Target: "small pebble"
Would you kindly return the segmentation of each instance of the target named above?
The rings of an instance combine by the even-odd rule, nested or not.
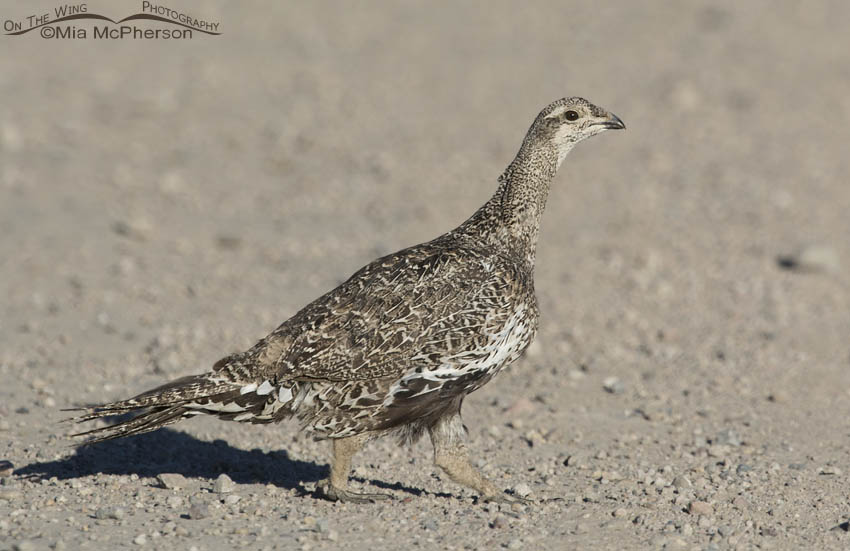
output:
[[[804,273],[820,273],[824,272],[835,273],[840,272],[840,262],[838,254],[834,248],[826,245],[809,245],[789,255],[782,255],[777,258],[777,262],[780,267],[789,270]]]
[[[619,378],[615,377],[607,377],[603,382],[603,386],[604,390],[610,393],[615,394],[619,394],[625,391],[625,385],[621,382]]]
[[[13,551],[35,551],[37,548],[35,544],[31,541],[27,540],[21,540],[12,546]]]
[[[315,527],[315,531],[321,533],[328,533],[329,527],[327,519],[321,517],[316,519]]]
[[[524,482],[517,484],[513,489],[513,493],[519,497],[524,498],[531,494],[532,491],[528,484]]]
[[[137,545],[143,545],[145,544],[147,540],[147,536],[144,534],[139,534],[134,538],[133,543]]]
[[[714,440],[714,444],[726,445],[735,447],[740,446],[742,442],[737,432],[732,429],[727,429],[718,433]]]
[[[209,517],[210,513],[209,507],[207,504],[199,503],[198,504],[194,504],[189,507],[188,514],[191,519],[196,520],[203,519]]]
[[[778,390],[771,393],[767,396],[768,401],[775,403],[785,403],[789,401],[790,397],[788,393],[783,390]]]
[[[694,515],[710,516],[713,512],[713,507],[709,503],[702,501],[694,501],[689,504],[688,510],[689,514]]]
[[[503,515],[497,515],[490,523],[490,527],[494,529],[503,529],[508,527],[508,522],[507,518]]]
[[[165,534],[176,531],[177,525],[174,521],[168,521],[163,525],[162,530]]]
[[[843,474],[842,469],[832,466],[826,466],[820,469],[820,475],[839,475]]]
[[[587,376],[586,375],[583,371],[577,369],[573,369],[569,371],[568,372],[568,377],[572,380],[578,380],[582,379]]]
[[[574,468],[579,466],[583,462],[582,457],[578,454],[573,454],[569,455],[563,462],[563,465]]]
[[[752,470],[751,466],[747,464],[739,464],[736,469],[736,474],[740,475],[744,474]]]
[[[708,456],[715,458],[722,458],[729,454],[729,448],[727,445],[715,444],[708,447]]]
[[[236,494],[228,494],[224,499],[224,503],[227,505],[231,505],[231,506],[236,504],[241,500],[241,496],[240,496]]]
[[[183,497],[174,495],[170,496],[166,499],[166,504],[171,508],[177,508],[183,505]]]
[[[688,478],[680,475],[674,478],[672,484],[675,487],[679,489],[692,487],[692,484]]]
[[[226,474],[220,474],[216,480],[213,486],[213,491],[219,494],[228,493],[233,492],[236,488],[236,486],[232,479]]]
[[[168,489],[178,489],[186,487],[186,479],[182,475],[174,473],[165,473],[157,475],[157,480],[161,487]]]
[[[628,512],[625,508],[617,508],[612,514],[613,516],[617,518],[621,518],[627,516]]]
[[[760,534],[764,536],[774,537],[778,535],[778,531],[775,527],[771,526],[760,526]],[[848,531],[845,528],[844,531]]]
[[[108,519],[119,520],[126,516],[124,509],[120,507],[111,506],[107,506],[98,508],[95,513],[95,518],[102,520]]]
[[[523,547],[523,543],[520,539],[515,539],[510,541],[508,545],[508,549],[516,550],[524,548]]]

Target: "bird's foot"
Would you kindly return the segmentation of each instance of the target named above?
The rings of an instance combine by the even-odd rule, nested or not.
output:
[[[317,487],[321,494],[330,501],[336,501],[344,503],[372,503],[390,498],[390,494],[373,493],[356,493],[331,485],[329,481],[325,481]]]

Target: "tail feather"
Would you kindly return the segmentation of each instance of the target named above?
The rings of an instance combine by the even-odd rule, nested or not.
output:
[[[130,399],[106,404],[92,408],[82,408],[95,410],[91,413],[99,412],[103,413],[99,417],[118,414],[137,409],[148,407],[182,404],[197,398],[209,397],[227,390],[231,390],[240,386],[230,382],[212,379],[205,375],[195,375],[180,378],[140,394]]]
[[[135,412],[140,412],[135,417],[109,425],[73,434],[72,437],[93,436],[85,445],[126,436],[145,433],[199,414],[212,414],[224,419],[257,423],[266,423],[279,420],[290,412],[279,411],[277,407],[272,408],[277,415],[271,417],[267,414],[270,402],[274,402],[274,396],[245,391],[246,385],[221,379],[213,374],[206,374],[180,378],[129,399],[85,408],[74,408],[70,411],[82,411],[86,413],[66,420],[71,422],[78,423]]]
[[[146,433],[176,422],[195,413],[199,413],[180,406],[175,406],[152,409],[126,421],[107,426],[101,427],[71,435],[74,437],[95,436],[81,444],[86,445],[127,436]]]

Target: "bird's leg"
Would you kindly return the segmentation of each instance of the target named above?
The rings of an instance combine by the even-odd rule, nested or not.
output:
[[[429,429],[430,436],[434,447],[434,461],[453,481],[471,488],[478,492],[485,501],[499,501],[506,502],[525,501],[513,497],[501,491],[477,469],[471,464],[466,446],[464,442],[465,430],[458,410],[440,418]]]
[[[368,439],[368,435],[364,433],[350,437],[333,439],[333,460],[331,466],[330,477],[319,484],[319,488],[329,500],[335,501],[359,503],[372,502],[391,497],[387,494],[363,494],[351,492],[347,490],[352,457],[362,448]]]

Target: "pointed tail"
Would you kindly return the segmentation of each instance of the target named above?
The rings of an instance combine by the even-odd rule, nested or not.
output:
[[[86,445],[131,435],[142,434],[199,414],[211,414],[227,420],[247,421],[255,423],[265,423],[279,420],[281,417],[264,415],[270,396],[244,391],[254,385],[243,385],[221,379],[213,373],[183,377],[127,400],[83,408],[73,408],[66,411],[85,411],[81,415],[66,420],[70,422],[80,423],[111,416],[123,415],[128,413],[139,412],[135,417],[110,425],[76,433],[71,437],[94,436],[81,444]]]

